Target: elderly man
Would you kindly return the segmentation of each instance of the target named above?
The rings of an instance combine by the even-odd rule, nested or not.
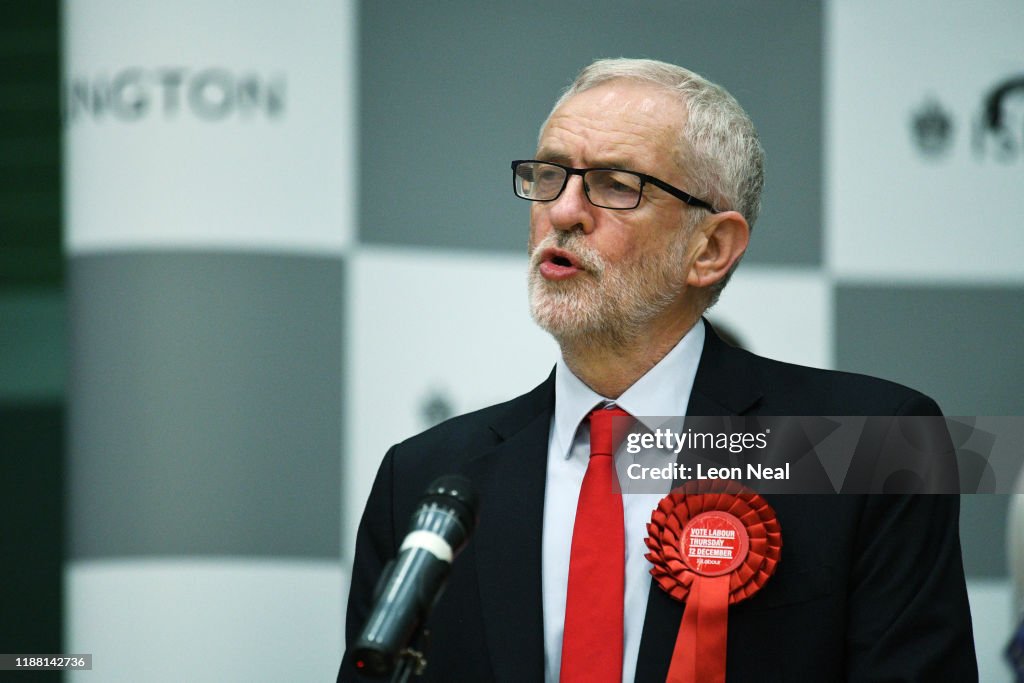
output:
[[[759,207],[764,154],[747,114],[725,90],[682,68],[656,61],[619,59],[598,61],[583,70],[543,124],[535,159],[513,162],[514,192],[531,203],[529,288],[532,317],[559,342],[562,356],[550,377],[527,395],[443,423],[390,449],[381,466],[358,533],[347,626],[350,647],[368,617],[376,581],[387,561],[395,556],[418,497],[434,476],[458,471],[476,483],[481,499],[480,524],[431,616],[427,679],[442,681],[664,681],[685,607],[652,584],[643,543],[652,508],[648,497],[625,495],[610,509],[587,491],[597,457],[590,458],[591,411],[613,404],[633,415],[939,415],[935,402],[911,389],[877,379],[782,364],[727,346],[701,316],[716,299],[745,251]],[[785,538],[778,569],[761,592],[729,610],[726,674],[729,681],[972,681],[977,675],[957,530],[958,500],[949,496],[793,496],[769,496]],[[338,680],[359,680],[349,656],[345,657]]]

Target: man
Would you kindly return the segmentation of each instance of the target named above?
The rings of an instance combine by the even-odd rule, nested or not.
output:
[[[882,380],[781,364],[724,345],[701,315],[715,300],[747,247],[763,184],[763,153],[750,119],[725,90],[682,68],[651,60],[598,60],[582,71],[543,126],[535,159],[513,163],[516,193],[531,202],[529,290],[532,315],[559,342],[562,356],[550,378],[525,396],[441,424],[390,449],[381,466],[358,533],[346,632],[350,646],[366,620],[379,573],[397,551],[420,493],[435,476],[456,472],[471,478],[481,495],[480,522],[472,541],[455,563],[446,591],[430,616],[428,681],[537,681],[598,680],[579,673],[580,639],[592,624],[570,623],[573,566],[584,504],[580,492],[590,464],[588,412],[611,401],[633,415],[939,415],[935,402],[912,390]],[[977,680],[977,676],[957,531],[958,500],[947,496],[800,496],[770,497],[784,535],[781,562],[762,592],[729,610],[727,672],[729,681],[866,681]],[[624,585],[607,617],[616,634],[606,642],[592,642],[582,650],[601,657],[610,649],[616,664],[603,680],[664,681],[685,606],[651,584],[643,541],[652,506],[648,497],[622,495]],[[344,659],[338,680],[358,680],[349,658]]]

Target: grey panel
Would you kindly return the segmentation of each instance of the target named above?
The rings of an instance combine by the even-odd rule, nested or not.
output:
[[[512,195],[508,161],[533,154],[539,127],[557,96],[581,67],[598,57],[651,57],[687,66],[726,86],[747,109],[761,133],[768,155],[766,202],[748,257],[751,263],[817,264],[821,262],[822,18],[820,3],[734,0],[712,4],[669,0],[638,4],[607,1],[483,3],[468,0],[432,4],[427,2],[360,2],[360,231],[361,241],[373,243],[512,250],[525,249],[528,207]],[[434,180],[443,167],[444,183]]]
[[[1024,415],[1024,356],[1019,349],[1024,336],[1024,287],[1014,287],[871,286],[840,284],[836,291],[836,361],[840,369],[877,375],[912,386],[934,397],[948,415]]]
[[[137,555],[240,555],[338,558],[340,532],[342,263],[337,259],[298,256],[182,253],[88,255],[72,258],[69,267],[69,302],[72,356],[69,381],[70,408],[69,531],[73,558]]]
[[[836,309],[837,368],[877,375],[920,389],[937,400],[947,415],[1024,415],[1024,360],[1019,347],[1024,335],[1024,288],[956,287],[881,287],[842,285],[837,288]],[[1005,576],[1006,570],[1005,538],[1007,501],[1006,496],[964,495],[961,526],[965,565],[970,576]]]
[[[961,496],[961,515],[960,526],[964,565],[968,578],[999,578],[1008,576],[1009,572],[1008,558],[1004,542],[1006,538],[1010,495],[978,494]]]

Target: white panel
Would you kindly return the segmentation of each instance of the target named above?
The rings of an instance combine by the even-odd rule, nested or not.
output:
[[[979,669],[979,680],[985,683],[1012,683],[1013,678],[1004,654],[1012,634],[1011,606],[1011,583],[1005,579],[974,579],[968,581],[968,590]]]
[[[829,368],[833,367],[833,301],[830,283],[824,273],[814,269],[772,268],[741,265],[724,291],[719,302],[710,312],[709,319],[735,334],[743,347],[757,354],[778,360],[812,367]]]
[[[988,0],[936,3],[932,0],[833,0],[828,4],[826,42],[826,258],[834,273],[842,277],[883,277],[895,280],[1024,282],[1024,234],[1020,219],[1024,214],[1024,88],[1017,87],[1003,102],[1003,140],[982,125],[986,98],[1001,85],[1024,77],[1024,4],[1018,0]]]
[[[348,577],[337,563],[322,562],[216,559],[203,560],[139,559],[71,563],[65,574],[68,602],[66,612],[66,652],[93,654],[93,670],[69,676],[71,681],[146,683],[324,681],[335,680],[343,651],[342,616]]]
[[[347,433],[345,557],[351,562],[352,539],[380,460],[391,445],[432,425],[436,415],[457,414],[509,399],[534,387],[546,378],[558,356],[557,344],[534,324],[529,315],[526,282],[526,257],[465,252],[451,253],[422,250],[361,249],[350,261],[347,329],[352,331],[347,364]]]
[[[97,0],[64,3],[65,155],[67,246],[73,252],[145,247],[206,247],[339,252],[351,237],[355,202],[354,145],[354,8],[352,0],[310,0],[297,7],[288,3],[233,0],[186,0],[174,1]]]

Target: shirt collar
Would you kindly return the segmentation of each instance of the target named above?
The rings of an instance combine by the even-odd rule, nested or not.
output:
[[[704,344],[705,332],[703,320],[699,320],[664,358],[626,390],[614,403],[635,417],[680,416],[685,414]],[[553,426],[552,445],[556,453],[567,459],[580,421],[597,405],[611,400],[598,394],[572,373],[560,356],[556,364],[555,383],[555,412]]]

